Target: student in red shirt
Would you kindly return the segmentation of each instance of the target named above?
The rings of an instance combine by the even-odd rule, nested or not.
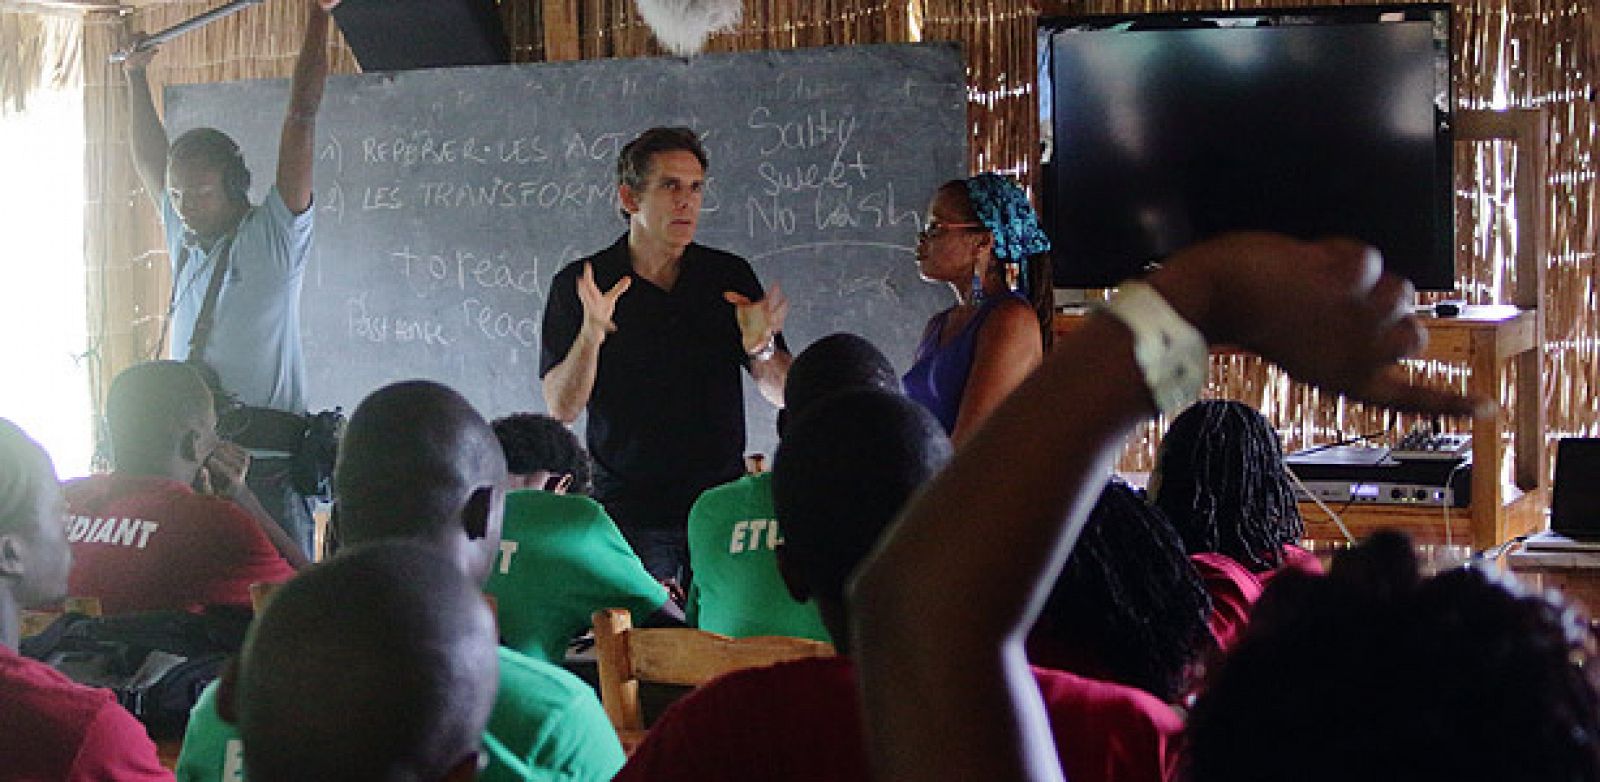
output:
[[[969,779],[1060,780],[1063,776],[1044,705],[1022,653],[1022,641],[1128,435],[1154,414],[1177,411],[1204,384],[1207,344],[1233,344],[1276,362],[1297,379],[1366,403],[1450,416],[1486,411],[1489,401],[1412,385],[1396,361],[1419,350],[1424,336],[1410,309],[1412,290],[1401,278],[1383,273],[1380,253],[1347,238],[1307,242],[1268,233],[1235,233],[1211,239],[1175,253],[1155,273],[1123,285],[1111,304],[1062,337],[1046,362],[994,414],[942,471],[913,497],[852,581],[852,626],[874,773],[879,780]],[[1319,744],[1288,762],[1257,760],[1272,778],[1294,778],[1348,747],[1305,732],[1300,738]],[[1366,708],[1409,710],[1414,704],[1399,697],[1391,704],[1369,699]],[[1451,684],[1463,698],[1479,693],[1475,678]],[[1256,736],[1246,736],[1250,748],[1264,747]],[[1348,776],[1343,779],[1405,778]]]
[[[1137,687],[1168,703],[1177,703],[1192,683],[1200,657],[1214,646],[1208,623],[1211,605],[1204,581],[1183,550],[1182,542],[1162,513],[1126,484],[1114,479],[1105,486],[1028,639],[1028,658],[1033,665]]]
[[[1157,463],[1150,480],[1150,499],[1167,513],[1191,554],[1206,552],[1221,553],[1242,564],[1253,573],[1264,574],[1290,563],[1321,572],[1315,558],[1293,544],[1304,535],[1304,525],[1284,460],[1280,439],[1268,420],[1248,404],[1227,400],[1200,400],[1175,417],[1163,437]]]
[[[0,418],[0,760],[0,777],[22,780],[62,780],[66,782],[171,780],[171,775],[159,765],[154,745],[141,725],[107,691],[80,686],[46,665],[18,655],[21,609],[53,605],[65,597],[71,554],[65,535],[65,507],[52,465],[44,451],[13,424]]]
[[[621,780],[868,780],[869,774],[844,592],[855,565],[864,559],[907,498],[947,461],[952,450],[939,422],[921,406],[901,396],[863,389],[825,399],[788,424],[776,458],[773,493],[776,513],[786,533],[778,552],[780,572],[796,599],[814,598],[841,655],[736,672],[708,683],[676,702],[660,719],[616,779]],[[1175,765],[1180,718],[1156,698],[1134,688],[1036,668],[1033,672],[1057,739],[1062,766],[1075,782],[1166,779]],[[928,595],[929,600],[960,599],[953,595]]]
[[[1150,483],[1151,500],[1168,515],[1205,579],[1215,606],[1211,625],[1219,647],[1226,650],[1239,635],[1262,588],[1279,570],[1288,567],[1319,574],[1322,568],[1315,556],[1294,544],[1305,532],[1278,435],[1267,419],[1256,410],[1238,401],[1200,400],[1187,408],[1173,420],[1164,436]]]
[[[65,487],[70,516],[68,534],[75,560],[69,583],[70,595],[99,599],[106,614],[161,610],[200,610],[213,604],[249,608],[251,582],[286,582],[306,559],[259,505],[243,481],[249,455],[218,437],[211,392],[194,368],[181,362],[156,361],[130,367],[114,380],[107,402],[115,471],[71,482]],[[215,495],[195,492],[196,483],[214,490]]]

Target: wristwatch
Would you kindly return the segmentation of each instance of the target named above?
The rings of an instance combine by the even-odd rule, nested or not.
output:
[[[1122,322],[1132,332],[1135,359],[1158,411],[1165,415],[1177,412],[1197,399],[1209,370],[1206,341],[1196,328],[1180,316],[1153,287],[1139,280],[1123,283],[1115,296],[1103,306],[1102,311]]]
[[[777,336],[775,331],[764,343],[755,349],[746,351],[747,357],[753,361],[765,361],[771,359],[775,354],[777,350]]]

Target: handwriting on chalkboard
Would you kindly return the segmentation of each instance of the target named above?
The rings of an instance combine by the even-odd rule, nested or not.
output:
[[[927,317],[949,303],[947,290],[920,281],[911,258],[923,208],[939,184],[966,171],[965,78],[959,51],[943,44],[852,47],[702,56],[689,60],[614,60],[365,74],[330,78],[318,120],[315,234],[301,308],[312,407],[353,406],[370,390],[397,378],[426,377],[451,384],[488,416],[544,408],[535,369],[552,278],[565,265],[609,246],[627,231],[616,180],[617,154],[640,130],[657,125],[689,125],[697,131],[710,157],[696,241],[746,257],[764,286],[781,285],[793,304],[785,329],[793,347],[842,329],[867,336],[898,364],[906,365]],[[253,170],[270,170],[277,143],[287,83],[268,81],[168,87],[169,127],[216,126],[238,139]],[[753,448],[770,451],[773,410],[752,391],[746,408]]]

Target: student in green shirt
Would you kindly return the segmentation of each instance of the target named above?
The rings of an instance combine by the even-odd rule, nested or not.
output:
[[[530,656],[560,665],[570,641],[590,629],[592,612],[604,608],[626,608],[634,615],[636,626],[683,626],[683,611],[669,599],[668,590],[649,574],[603,507],[589,497],[590,459],[570,429],[550,416],[524,413],[498,419],[492,425],[506,458],[513,490],[507,494],[502,543],[485,591],[496,597],[502,643]]]
[[[257,782],[301,782],[305,780],[410,780],[416,782],[459,782],[476,778],[484,752],[483,735],[499,685],[495,623],[477,585],[437,547],[405,539],[371,543],[307,569],[276,592],[269,607],[258,616],[242,647],[230,689],[244,745],[246,773]]]
[[[800,637],[832,642],[813,601],[795,602],[777,570],[775,551],[782,543],[782,533],[773,511],[770,472],[747,476],[704,492],[689,513],[688,532],[691,566],[694,576],[686,609],[691,623],[698,628],[736,637],[768,635]],[[786,405],[777,419],[780,438],[790,420],[797,420],[814,402],[847,389],[870,388],[901,394],[900,382],[890,362],[866,339],[842,332],[818,340],[793,360],[784,390]]]
[[[508,483],[504,457],[491,429],[463,398],[446,387],[422,380],[386,386],[364,400],[349,420],[335,477],[339,499],[330,535],[341,548],[398,538],[437,547],[478,584],[486,580],[500,550],[505,489]],[[558,666],[503,647],[498,650],[499,690],[482,740],[490,762],[478,779],[491,781],[560,779],[576,782],[611,780],[626,758],[592,688]],[[213,694],[196,705],[179,765],[183,780],[217,780],[228,767],[230,731],[213,706],[219,699]]]

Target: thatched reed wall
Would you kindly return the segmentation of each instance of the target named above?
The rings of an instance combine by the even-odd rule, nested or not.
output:
[[[1600,222],[1595,169],[1596,83],[1600,69],[1600,16],[1587,0],[1456,0],[1454,67],[1459,108],[1544,107],[1549,119],[1547,202],[1540,205],[1547,237],[1545,402],[1550,436],[1600,432],[1600,342],[1595,255]],[[148,353],[156,338],[166,272],[154,218],[136,187],[120,131],[125,111],[120,72],[104,63],[122,30],[116,13],[52,14],[6,10],[0,21],[0,107],[19,105],[35,83],[82,81],[89,108],[89,252],[91,311],[101,378]],[[1029,182],[1036,168],[1037,135],[1033,32],[1039,4],[1023,0],[811,0],[747,0],[743,25],[711,39],[710,52],[925,40],[959,40],[968,56],[972,169],[1009,171]],[[1513,173],[1521,162],[1501,144],[1481,144],[1458,149],[1457,178],[1459,296],[1475,302],[1509,301],[1513,286],[1508,249],[1515,235]],[[273,0],[170,45],[152,70],[152,81],[207,81],[289,75],[305,15],[297,0]],[[659,55],[660,51],[629,0],[502,0],[501,9],[516,60]],[[1325,398],[1248,357],[1218,358],[1207,393],[1255,403],[1277,422],[1292,445],[1403,426],[1386,414]],[[1083,14],[1263,7],[1269,3],[1219,0],[1075,0],[1046,3],[1049,13]],[[139,5],[128,21],[144,29],[156,29],[214,4],[195,0],[157,0]],[[1151,463],[1155,428],[1131,444],[1123,466],[1135,470]],[[1464,368],[1420,365],[1414,370],[1444,383],[1462,384]],[[335,72],[353,71],[355,62],[336,34],[330,44]],[[1272,0],[1271,7],[1314,4],[1303,0]]]

